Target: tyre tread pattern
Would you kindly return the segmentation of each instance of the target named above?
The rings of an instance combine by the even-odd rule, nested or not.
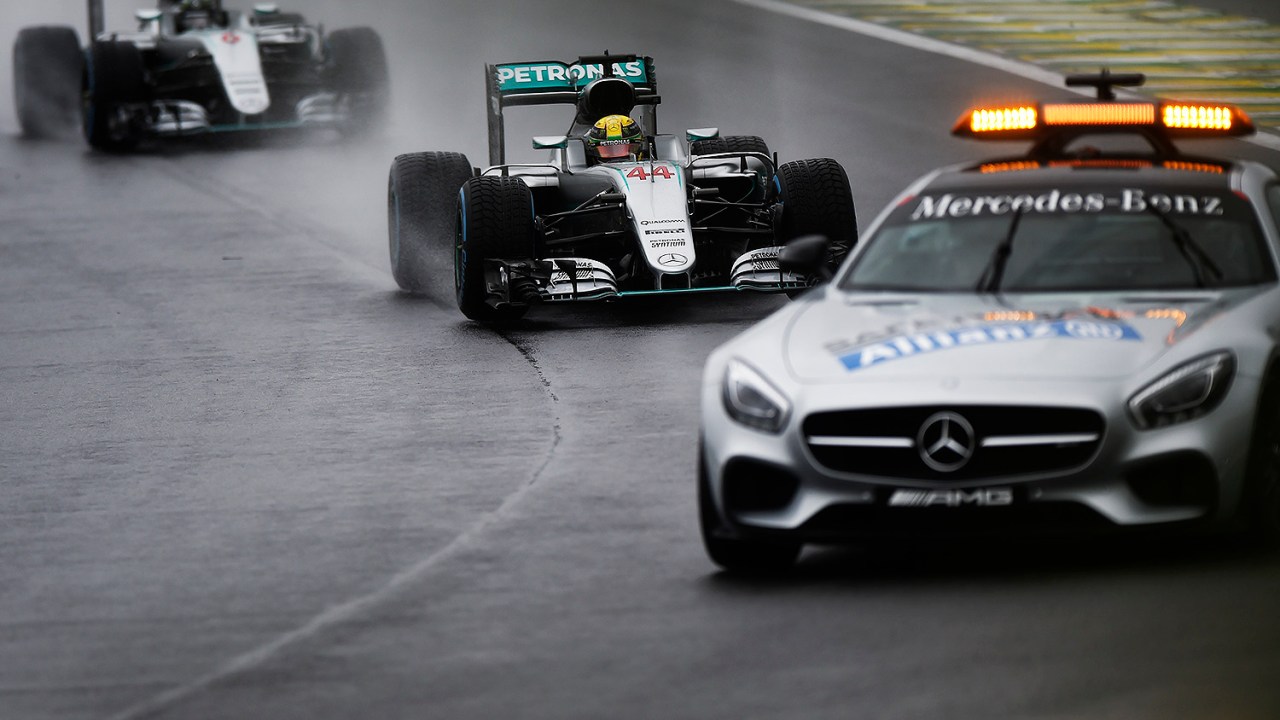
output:
[[[461,197],[466,219],[465,237],[460,227],[456,264],[457,296],[459,307],[468,318],[480,321],[495,321],[512,320],[522,316],[527,309],[526,305],[513,305],[495,309],[486,302],[483,267],[486,259],[520,259],[531,258],[534,248],[533,204],[529,187],[522,181],[511,177],[481,176],[470,179],[464,184]]]
[[[846,172],[836,160],[828,158],[817,158],[785,163],[779,166],[777,189],[783,207],[780,233],[783,244],[804,235],[817,234],[826,236],[830,242],[827,258],[827,267],[833,272],[858,240],[856,214],[850,183]]]
[[[702,155],[718,153],[739,152],[755,152],[769,155],[770,151],[766,142],[759,136],[742,135],[744,136],[725,136],[695,141],[691,144],[690,151],[692,155]]]
[[[78,124],[84,57],[76,31],[71,26],[30,26],[20,30],[13,46],[13,87],[16,112],[23,135],[32,138],[50,138],[70,134]]]
[[[453,230],[460,187],[474,174],[466,155],[455,152],[417,152],[399,155],[393,161],[389,175],[388,190],[388,220],[389,246],[393,276],[400,288],[413,293],[423,293],[431,289],[433,278],[447,278],[452,257]]]

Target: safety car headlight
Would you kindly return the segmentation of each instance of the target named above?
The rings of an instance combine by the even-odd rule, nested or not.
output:
[[[1131,416],[1138,429],[1152,429],[1188,421],[1202,416],[1214,409],[1225,396],[1234,374],[1235,358],[1231,352],[1223,351],[1192,360],[1181,365],[1147,386],[1131,397],[1128,403]]]
[[[779,433],[785,425],[790,411],[790,403],[782,392],[775,387],[759,372],[746,363],[736,359],[729,362],[724,379],[723,398],[726,411],[735,421],[752,428],[772,433]]]

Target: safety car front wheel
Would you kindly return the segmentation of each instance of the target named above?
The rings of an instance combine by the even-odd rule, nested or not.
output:
[[[37,26],[20,29],[13,48],[13,87],[16,112],[23,135],[30,138],[54,138],[72,135],[78,121],[84,58],[76,31],[69,26]]]
[[[857,241],[857,220],[850,184],[844,168],[834,159],[820,158],[784,163],[778,167],[773,189],[781,209],[777,231],[780,244],[808,235],[825,235],[829,241],[826,268],[833,273]]]
[[[453,152],[418,152],[397,156],[391,166],[388,183],[388,225],[390,258],[393,275],[400,288],[413,293],[422,293],[431,289],[433,278],[446,277],[452,253],[453,228],[460,188],[473,175],[473,168],[464,154]]]
[[[473,320],[485,322],[498,322],[514,320],[524,315],[528,308],[527,304],[519,302],[494,307],[488,303],[489,294],[485,276],[485,263],[489,259],[519,260],[530,259],[534,253],[535,237],[532,197],[527,184],[515,177],[478,176],[465,181],[460,192],[455,237],[455,283],[457,302],[464,315]]]
[[[143,57],[137,47],[132,43],[120,41],[95,41],[89,48],[84,74],[83,109],[83,124],[86,140],[96,149],[112,152],[126,151],[135,147],[141,139],[142,132],[134,111],[137,105],[146,101],[148,95]]]

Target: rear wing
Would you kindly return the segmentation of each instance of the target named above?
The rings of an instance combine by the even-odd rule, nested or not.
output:
[[[504,112],[507,107],[561,104],[577,105],[573,132],[586,131],[580,126],[592,124],[601,116],[608,114],[629,114],[636,105],[641,107],[640,125],[647,136],[656,134],[656,105],[660,103],[652,58],[633,55],[582,56],[573,62],[547,61],[489,64],[485,65],[487,118],[490,166],[505,164],[505,133]],[[629,92],[619,80],[632,86]]]

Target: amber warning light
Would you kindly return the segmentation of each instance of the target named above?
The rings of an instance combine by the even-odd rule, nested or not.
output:
[[[1038,139],[1057,130],[1095,128],[1101,131],[1114,131],[1132,128],[1137,131],[1155,131],[1173,137],[1241,136],[1253,134],[1255,129],[1248,115],[1235,106],[1189,102],[1143,103],[1100,101],[976,108],[962,115],[953,129],[953,135],[978,139],[1007,140]]]

